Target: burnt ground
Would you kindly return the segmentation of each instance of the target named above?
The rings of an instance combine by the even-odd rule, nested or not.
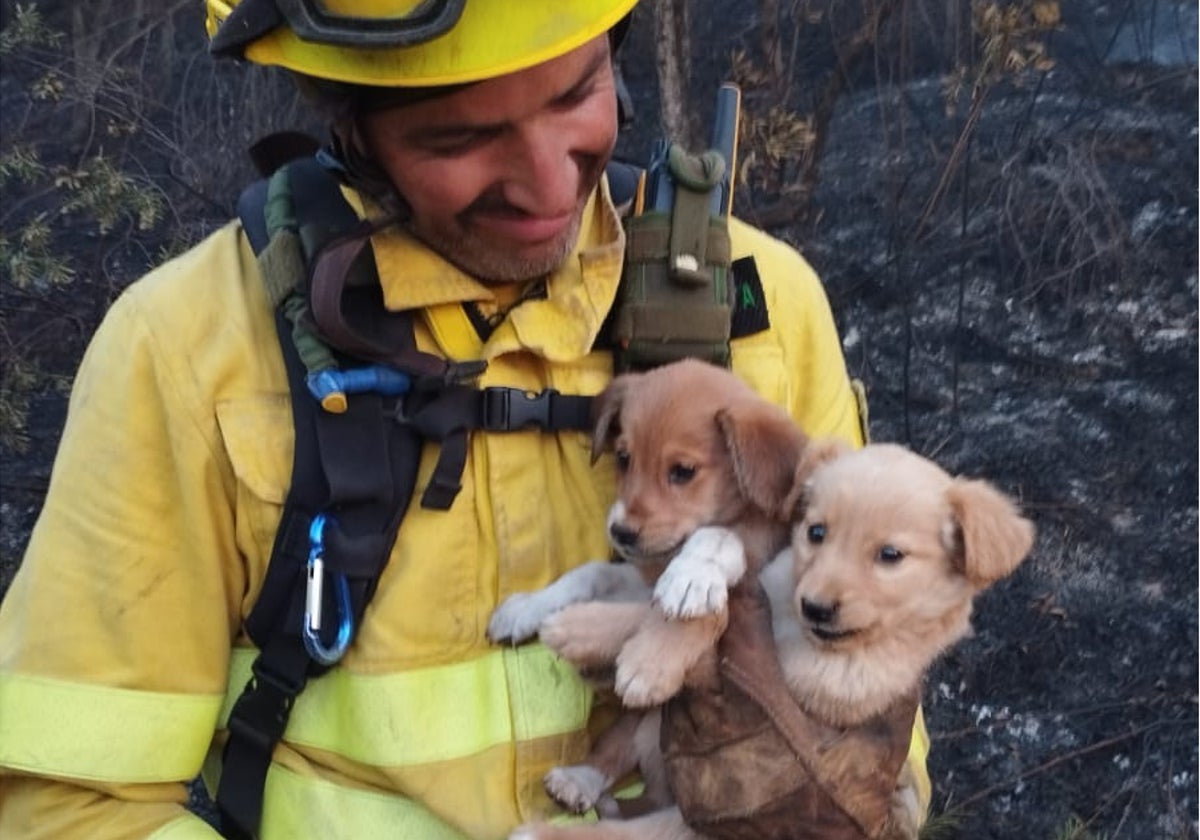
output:
[[[977,838],[1058,837],[1186,838],[1197,835],[1197,554],[1196,69],[1115,62],[1089,78],[1065,37],[1057,67],[1037,81],[995,89],[942,215],[921,239],[911,233],[949,146],[940,79],[914,80],[889,93],[870,87],[847,94],[837,110],[809,219],[775,229],[799,244],[827,282],[852,372],[868,386],[874,439],[904,442],[956,472],[990,479],[1018,498],[1039,529],[1034,554],[1015,576],[980,598],[973,637],[946,656],[930,675],[925,695],[937,811],[949,814],[945,836]],[[902,147],[895,142],[899,124],[910,133]]]
[[[1197,772],[1197,430],[1195,78],[1179,87],[1176,112],[1139,96],[1102,106],[1060,79],[1048,79],[1041,94],[1055,106],[1036,111],[1028,126],[1035,154],[1021,161],[1005,155],[1016,111],[1030,106],[1025,90],[994,104],[976,139],[980,172],[1012,166],[995,187],[1036,214],[1077,164],[1071,150],[1087,149],[1106,186],[1112,250],[1095,272],[1042,267],[1022,280],[1007,244],[961,250],[955,264],[940,263],[937,251],[1011,223],[980,188],[970,219],[916,247],[896,248],[871,206],[881,191],[862,183],[862,164],[885,150],[859,149],[831,160],[817,201],[827,210],[807,251],[825,275],[843,331],[850,368],[869,386],[875,439],[903,441],[954,470],[991,479],[1019,498],[1040,532],[1033,556],[1014,578],[983,596],[975,616],[976,636],[948,655],[932,674],[925,694],[938,806],[962,817],[952,836],[979,838],[1056,837],[1082,825],[1096,837],[1177,838],[1196,836]],[[860,131],[874,105],[861,101],[836,131]],[[920,107],[921,89],[909,90],[910,106]],[[1057,243],[1073,234],[1059,228],[1050,234]],[[1129,89],[1147,81],[1135,73]]]
[[[867,61],[838,99],[816,187],[790,214],[777,213],[780,191],[761,186],[738,191],[737,211],[799,246],[825,279],[852,371],[869,389],[873,438],[903,442],[957,472],[990,479],[1020,500],[1040,534],[1033,555],[1015,575],[979,599],[973,636],[942,659],[925,687],[938,836],[969,838],[1191,838],[1197,835],[1197,106],[1194,6],[1184,3],[1063,3],[1064,26],[1048,41],[1055,68],[993,85],[960,167],[951,170],[942,200],[925,213],[964,122],[968,102],[946,114],[943,67],[925,55],[919,15],[905,65]],[[189,7],[163,29],[170,93],[136,99],[143,140],[107,152],[171,202],[165,221],[145,232],[127,224],[101,234],[82,225],[58,232],[63,249],[77,257],[77,282],[67,288],[2,282],[4,354],[36,362],[39,375],[20,392],[29,398],[25,447],[4,446],[0,478],[0,594],[11,579],[43,493],[64,412],[63,387],[111,297],[158,258],[224,221],[249,170],[229,156],[262,129],[295,124],[294,111],[259,107],[252,130],[233,129],[224,115],[262,91],[234,87],[231,72],[208,70],[194,43],[198,13]],[[49,160],[77,160],[98,143],[64,103],[48,111],[24,92],[34,75],[9,60],[0,76],[0,152],[32,136]],[[694,97],[704,104],[752,32],[750,4],[732,3],[747,15],[694,14]],[[638,121],[619,147],[624,156],[643,159],[656,130],[649,13],[642,9],[626,57],[627,80],[637,89]],[[8,183],[2,222],[54,205],[54,192]],[[0,384],[0,419],[16,391],[11,378]],[[747,118],[768,103],[747,91]],[[910,4],[922,15],[940,6],[928,0]],[[206,132],[219,139],[201,150],[194,139]],[[104,101],[109,112],[135,100]]]

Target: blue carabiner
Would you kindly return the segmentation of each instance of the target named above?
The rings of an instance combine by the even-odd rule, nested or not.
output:
[[[345,574],[339,574],[335,579],[339,613],[337,634],[332,646],[326,646],[321,639],[324,574],[324,543],[323,538],[327,517],[322,513],[315,516],[310,527],[310,548],[307,565],[306,604],[302,632],[302,636],[305,647],[312,659],[323,665],[333,665],[343,657],[351,642],[354,628],[349,586]]]

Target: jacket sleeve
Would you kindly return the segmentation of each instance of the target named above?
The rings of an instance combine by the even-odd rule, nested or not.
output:
[[[862,446],[865,438],[857,396],[847,372],[837,328],[822,284],[814,270],[794,248],[734,219],[731,230],[735,259],[747,255],[753,256],[770,324],[768,331],[741,340],[742,353],[771,352],[787,384],[780,400],[808,435],[815,437],[837,436],[854,446]]]
[[[196,776],[211,742],[224,694],[230,647],[246,582],[237,555],[230,466],[220,452],[211,408],[204,411],[191,381],[196,359],[179,349],[192,339],[144,314],[145,280],[118,300],[94,337],[77,376],[48,494],[20,569],[0,610],[0,836],[31,838],[205,837],[215,834],[185,810],[185,782]],[[162,268],[160,272],[201,271],[194,262]]]

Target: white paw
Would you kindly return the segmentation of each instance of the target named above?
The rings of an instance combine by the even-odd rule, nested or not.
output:
[[[530,593],[517,593],[505,599],[493,613],[489,622],[487,632],[488,638],[494,642],[505,642],[518,643],[534,637],[545,618],[562,606],[554,600],[545,597],[542,591]]]
[[[580,814],[592,809],[607,790],[609,782],[599,770],[587,764],[553,768],[544,778],[544,785],[547,792],[557,803],[576,814]]]
[[[657,581],[654,592],[654,601],[667,618],[693,618],[716,613],[724,610],[728,597],[728,588],[738,582],[745,573],[746,564],[744,546],[735,532],[719,526],[705,526],[696,529],[688,538]]]
[[[681,555],[671,562],[655,584],[654,601],[668,619],[693,618],[716,613],[726,608],[728,593],[728,585],[725,575],[714,563]]]

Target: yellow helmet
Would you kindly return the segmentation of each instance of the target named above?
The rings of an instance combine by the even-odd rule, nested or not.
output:
[[[630,12],[636,0],[381,0],[207,0],[207,27],[213,54],[240,57],[256,63],[280,66],[312,77],[356,84],[395,87],[429,87],[476,81],[518,71],[564,54],[610,29]]]

